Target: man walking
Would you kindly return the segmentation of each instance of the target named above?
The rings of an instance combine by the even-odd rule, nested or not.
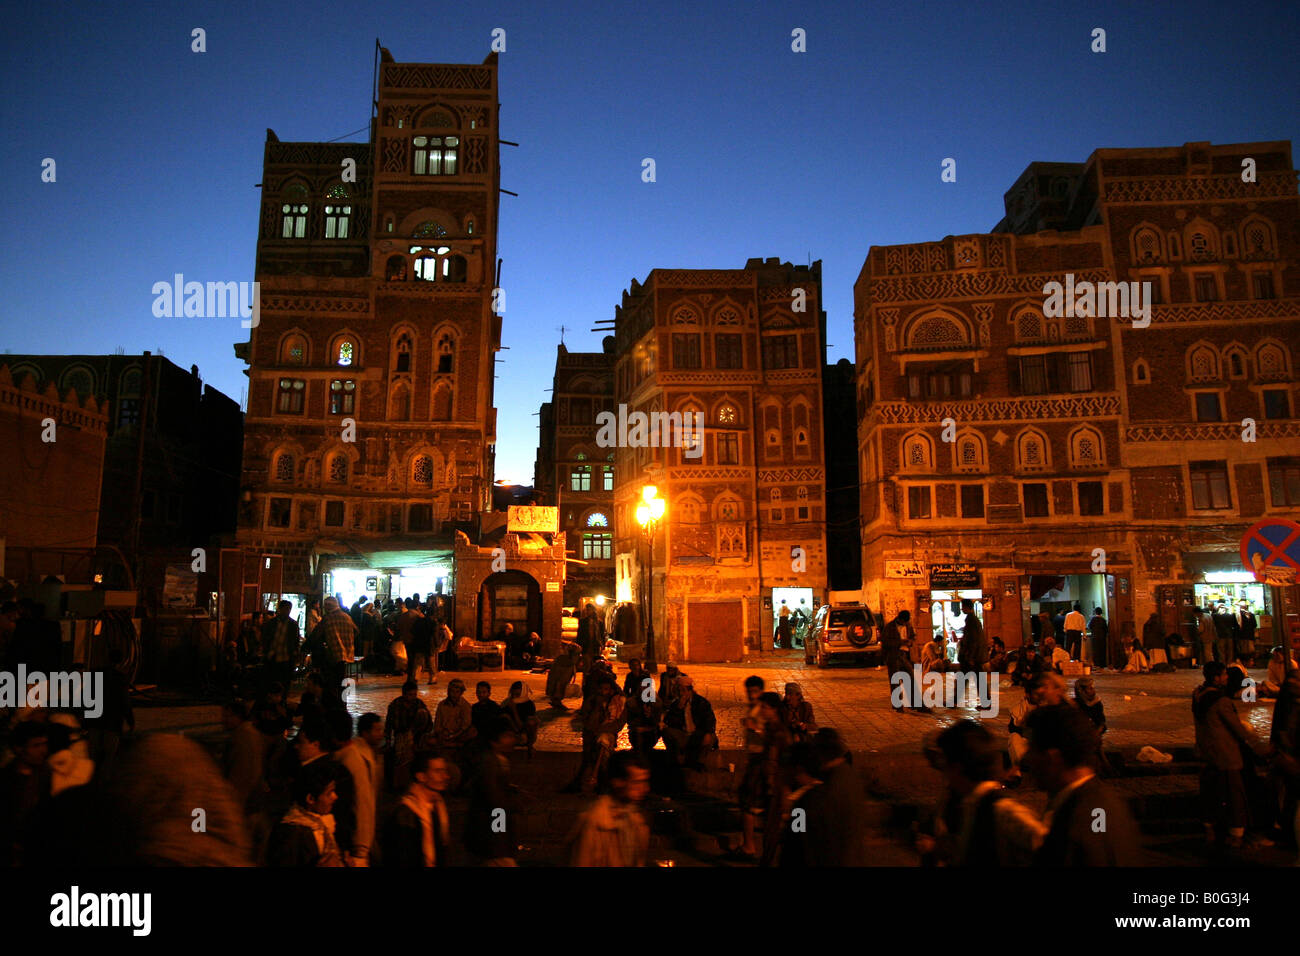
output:
[[[1226,666],[1232,664],[1236,660],[1235,649],[1237,633],[1237,623],[1233,614],[1229,612],[1225,603],[1220,601],[1217,605],[1212,616],[1212,622],[1215,639],[1215,648],[1217,660]]]
[[[649,791],[650,769],[644,758],[632,752],[620,752],[612,758],[609,765],[610,793],[599,797],[580,818],[571,839],[571,865],[577,867],[636,867],[646,865],[650,834],[649,826],[640,810],[640,805]]]
[[[1096,728],[1084,711],[1065,703],[1037,708],[1027,719],[1029,750],[1025,762],[1028,770],[1049,794],[1046,820],[1049,828],[1034,859],[1037,866],[1060,867],[1134,866],[1137,862],[1138,838],[1136,825],[1125,801],[1100,781],[1090,763],[1098,748]]]
[[[910,624],[910,611],[904,609],[899,611],[897,615],[882,629],[880,637],[888,678],[901,671],[908,672],[911,661],[910,654],[916,639],[914,630]]]
[[[346,665],[353,660],[356,628],[349,614],[341,609],[338,600],[331,596],[323,601],[324,617],[312,635],[313,640],[322,651],[321,673],[325,694],[340,701]]]
[[[1103,614],[1102,608],[1096,606],[1093,616],[1088,624],[1091,659],[1100,667],[1108,666],[1111,659],[1109,644],[1109,632],[1108,623]]]
[[[1076,602],[1072,607],[1071,611],[1066,615],[1064,623],[1066,640],[1065,645],[1071,660],[1084,660],[1082,653],[1083,634],[1087,626],[1087,622],[1082,613],[1080,604]]]
[[[334,753],[334,757],[352,779],[345,801],[340,800],[335,809],[338,844],[347,855],[351,866],[369,867],[375,843],[376,819],[383,775],[379,752],[385,737],[384,720],[378,713],[365,713],[358,720],[358,735]]]
[[[263,675],[263,691],[273,683],[278,683],[288,691],[292,684],[300,643],[300,634],[297,621],[289,616],[293,605],[289,600],[280,600],[276,615],[263,625],[261,631],[262,654],[264,662]]]
[[[977,616],[971,599],[964,599],[961,604],[965,620],[958,658],[958,663],[962,670],[969,672],[978,672],[986,669],[989,656],[989,641]]]

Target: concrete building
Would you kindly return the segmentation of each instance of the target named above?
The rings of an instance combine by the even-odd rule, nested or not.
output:
[[[734,661],[772,646],[774,607],[814,608],[824,599],[827,585],[826,513],[822,397],[825,332],[820,265],[794,266],[775,259],[750,259],[741,270],[653,270],[642,284],[634,280],[615,311],[614,391],[618,420],[608,437],[615,447],[614,548],[618,599],[652,604],[657,660]],[[635,518],[644,485],[654,484],[667,509],[651,540]],[[700,433],[684,426],[686,413],[699,417]],[[634,415],[653,416],[649,429],[638,429]]]
[[[260,323],[235,351],[249,363],[249,394],[239,535],[240,546],[284,555],[284,591],[341,593],[345,598],[453,592],[453,533],[463,529],[476,535],[480,516],[490,509],[495,455],[494,355],[500,346],[500,318],[494,311],[499,180],[497,64],[493,53],[480,65],[398,63],[383,49],[370,140],[357,143],[288,143],[267,132],[256,265],[261,291]]]
[[[1088,612],[1102,606],[1117,640],[1158,613],[1162,631],[1186,634],[1191,609],[1212,599],[1248,597],[1258,611],[1288,613],[1294,606],[1275,608],[1273,593],[1243,574],[1239,541],[1254,521],[1291,513],[1300,499],[1294,361],[1300,338],[1300,276],[1294,263],[1300,220],[1289,143],[1223,145],[1195,143],[1164,149],[1097,150],[1084,164],[1033,163],[1006,195],[1006,217],[992,233],[871,249],[854,289],[864,591],[886,616],[909,607],[923,630],[960,629],[959,598],[974,598],[987,630],[1013,646],[1030,637],[1030,616],[1080,602]],[[1114,283],[1151,282],[1155,300],[1145,317],[1139,300]],[[1050,282],[1079,291],[1072,308],[1055,309]],[[1098,295],[1090,310],[1083,296],[1090,282]]]

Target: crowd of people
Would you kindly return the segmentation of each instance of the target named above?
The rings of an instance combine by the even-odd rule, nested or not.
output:
[[[92,861],[248,863],[279,867],[517,865],[520,816],[531,798],[512,782],[512,761],[531,758],[543,720],[570,719],[582,742],[579,768],[564,790],[591,798],[565,843],[573,865],[644,865],[650,861],[650,825],[642,807],[650,794],[676,795],[721,768],[718,714],[693,677],[672,660],[659,673],[632,659],[623,675],[603,655],[603,632],[593,615],[584,615],[577,642],[564,641],[546,676],[551,713],[540,712],[528,680],[466,682],[455,675],[436,704],[420,697],[420,677],[435,684],[452,634],[438,603],[413,597],[381,608],[360,600],[349,612],[328,596],[300,630],[287,601],[257,627],[220,713],[227,742],[214,772],[190,744],[144,737],[118,761],[118,740],[135,722],[124,680],[112,685],[102,718],[84,722],[69,714],[28,707],[6,727],[8,750],[0,775],[0,864],[31,864],[53,848]],[[1092,676],[1078,676],[1070,688],[1061,670],[1075,656],[1049,632],[1012,654],[985,636],[970,606],[956,658],[918,638],[906,610],[887,623],[881,637],[888,667],[1007,671],[1025,694],[1012,708],[1005,743],[978,720],[955,720],[926,751],[946,785],[932,820],[918,824],[915,845],[925,863],[940,865],[1126,865],[1137,861],[1137,830],[1126,805],[1105,780],[1114,773],[1103,747],[1107,713]],[[741,823],[740,842],[728,851],[733,860],[785,867],[860,865],[868,863],[861,773],[839,732],[819,723],[814,703],[791,681],[778,693],[754,674],[745,679],[736,794]],[[1300,841],[1300,670],[1276,647],[1258,694],[1277,699],[1269,741],[1259,739],[1236,711],[1251,685],[1235,644],[1229,662],[1209,659],[1191,703],[1197,746],[1205,765],[1199,784],[1206,839],[1233,850],[1261,846],[1294,828]],[[381,643],[401,644],[405,681],[385,712],[349,713],[344,684],[347,665],[376,656]],[[204,850],[182,849],[183,815],[202,805],[219,840]],[[141,779],[155,779],[179,753],[186,762],[167,799],[140,800]],[[507,657],[517,669],[547,663],[530,642],[504,632]],[[1018,798],[1028,781],[1048,794],[1047,815],[1036,815]],[[1081,652],[1077,620],[1065,617],[1064,643]],[[224,793],[183,810],[180,793]],[[1100,809],[1108,822],[1101,830],[1091,825]],[[576,714],[563,701],[581,698]]]

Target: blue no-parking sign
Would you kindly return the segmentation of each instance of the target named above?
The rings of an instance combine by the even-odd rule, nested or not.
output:
[[[1246,531],[1241,540],[1241,555],[1244,567],[1255,574],[1258,580],[1280,583],[1292,583],[1296,581],[1300,565],[1300,524],[1286,519],[1271,518],[1258,521]]]

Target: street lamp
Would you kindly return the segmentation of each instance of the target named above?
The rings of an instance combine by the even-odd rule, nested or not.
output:
[[[646,530],[649,550],[647,582],[647,621],[645,663],[653,670],[657,665],[655,650],[653,622],[653,550],[656,525],[665,513],[666,501],[658,496],[658,488],[653,485],[647,485],[642,488],[642,501],[636,506],[636,521]]]

